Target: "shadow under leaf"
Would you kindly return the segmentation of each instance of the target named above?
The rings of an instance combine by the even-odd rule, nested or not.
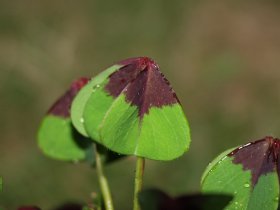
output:
[[[149,190],[145,190],[139,193],[139,202],[142,210],[211,210],[221,210],[225,208],[233,198],[233,196],[224,194],[199,194],[183,195],[178,197],[172,198],[167,194],[159,190],[155,189],[151,189]]]

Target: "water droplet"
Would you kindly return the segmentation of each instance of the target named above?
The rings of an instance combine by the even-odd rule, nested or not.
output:
[[[239,209],[239,204],[236,200],[234,203],[235,206],[234,209]]]
[[[223,161],[229,156],[225,156],[220,160]]]
[[[237,193],[237,191],[234,191],[235,196]]]
[[[83,123],[84,123],[84,118],[80,118],[80,122]]]
[[[94,86],[92,90],[94,93],[99,87],[100,89],[100,85],[98,84]]]
[[[246,183],[244,185],[245,189],[246,188],[250,187],[250,184]]]
[[[274,198],[274,201],[277,202],[279,201],[279,197],[278,196]]]
[[[215,170],[211,169],[210,169],[208,173],[209,174],[210,174]]]

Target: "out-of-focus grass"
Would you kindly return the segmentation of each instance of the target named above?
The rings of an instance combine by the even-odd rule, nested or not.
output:
[[[0,2],[0,96],[1,100],[0,143],[0,174],[3,178],[3,191],[0,195],[0,205],[7,209],[13,209],[22,204],[35,204],[47,209],[69,200],[88,202],[91,192],[98,190],[95,171],[82,164],[75,165],[48,159],[41,154],[36,145],[36,133],[42,116],[55,99],[60,96],[72,80],[83,75],[94,75],[116,61],[133,56],[146,55],[155,59],[175,89],[188,116],[192,130],[192,142],[190,151],[184,156],[172,162],[147,161],[145,177],[145,187],[159,187],[174,195],[199,190],[199,177],[209,161],[220,152],[226,149],[266,135],[279,135],[280,79],[280,21],[279,4],[275,1],[150,1],[146,0],[94,1],[4,1]],[[134,159],[130,158],[110,165],[106,169],[118,209],[130,209],[134,166]]]

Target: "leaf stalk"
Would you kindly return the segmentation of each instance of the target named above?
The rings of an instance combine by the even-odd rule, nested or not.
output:
[[[96,166],[98,179],[102,195],[104,201],[105,209],[108,210],[114,210],[112,198],[108,182],[106,176],[104,175],[102,162],[100,154],[97,148],[97,145],[95,145],[95,152]]]
[[[145,165],[145,158],[141,157],[137,157],[136,164],[135,178],[134,193],[133,210],[140,210],[140,206],[138,200],[138,193],[142,190],[143,178],[144,171]]]

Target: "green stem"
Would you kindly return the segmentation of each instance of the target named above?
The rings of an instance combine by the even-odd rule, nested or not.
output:
[[[105,176],[104,176],[102,163],[101,159],[100,154],[98,151],[97,146],[95,146],[95,154],[96,164],[97,174],[99,182],[99,183],[101,190],[102,196],[104,200],[105,209],[108,210],[114,210],[112,199],[108,182]]]
[[[145,158],[141,157],[137,157],[136,167],[135,176],[134,194],[133,210],[140,210],[140,206],[138,200],[138,194],[142,189],[143,178],[145,163]]]

